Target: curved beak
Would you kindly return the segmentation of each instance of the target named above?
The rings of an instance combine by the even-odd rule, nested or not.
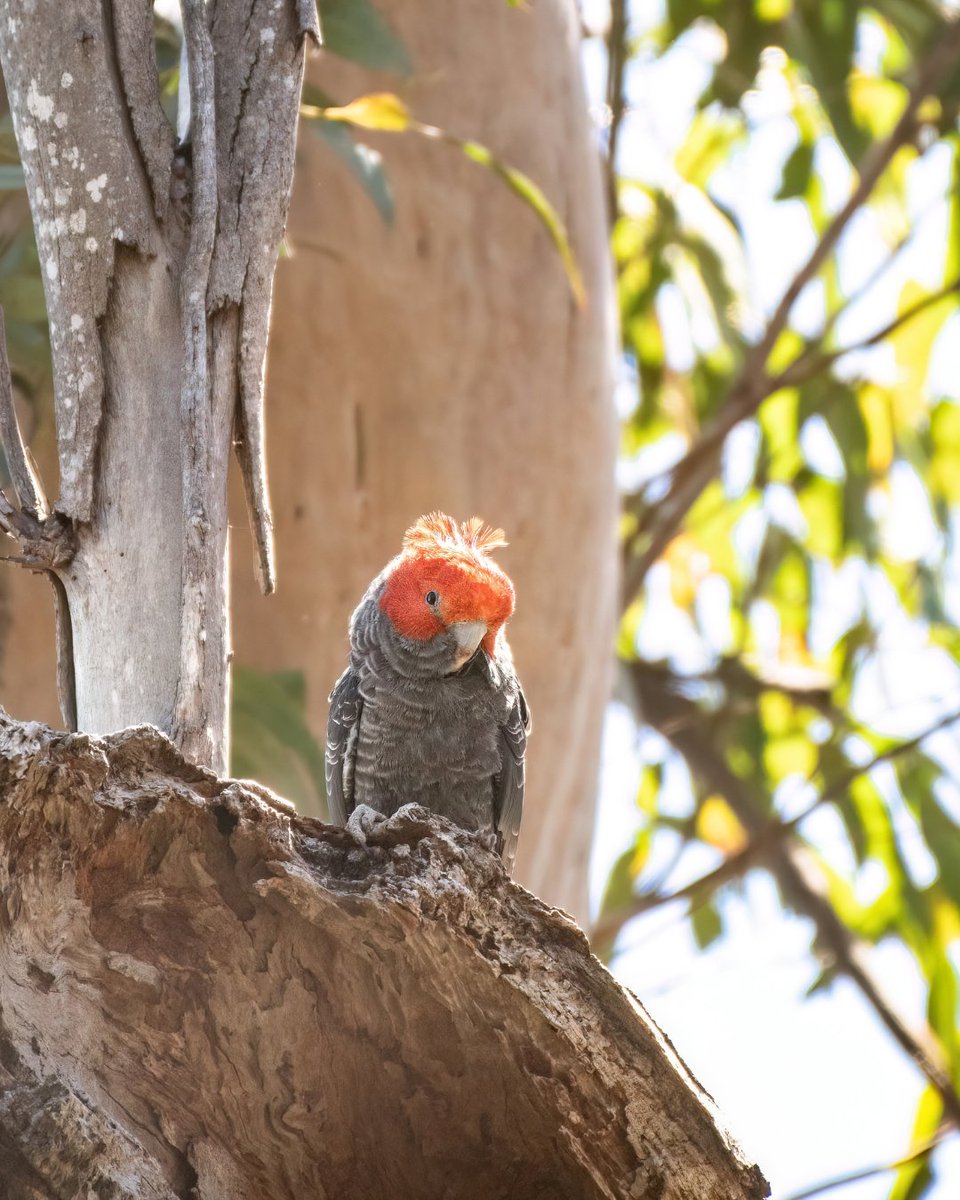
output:
[[[454,634],[458,648],[458,658],[464,662],[471,657],[487,633],[487,624],[483,621],[460,621],[450,624],[450,631]]]

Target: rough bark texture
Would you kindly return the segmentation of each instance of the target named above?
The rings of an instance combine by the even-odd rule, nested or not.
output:
[[[0,1143],[8,1200],[70,1200],[81,1195],[209,1200],[397,1197],[627,1197],[663,1200],[743,1200],[766,1195],[766,1184],[717,1127],[709,1099],[638,1004],[599,966],[577,927],[506,878],[498,859],[464,833],[410,805],[388,821],[342,830],[290,815],[281,802],[251,785],[221,780],[186,763],[165,738],[146,727],[98,740],[17,723],[2,715],[0,729]]]
[[[65,588],[61,645],[69,647],[70,709],[80,728],[103,732],[146,719],[169,731],[195,759],[223,766],[227,749],[227,461],[235,420],[244,440],[241,462],[253,503],[263,581],[270,584],[270,525],[262,479],[261,382],[273,273],[291,189],[305,35],[318,33],[310,3],[222,0],[184,4],[193,118],[190,147],[178,147],[160,105],[151,6],[132,0],[57,0],[0,0],[0,57],[37,235],[51,331],[60,474],[58,513],[72,524],[76,547],[72,562],[55,572]]]
[[[278,594],[264,605],[253,588],[245,546],[234,555],[235,658],[267,670],[293,668],[306,673],[309,719],[318,736],[325,729],[328,692],[346,661],[348,617],[370,580],[397,551],[403,531],[420,513],[439,508],[463,518],[478,513],[507,532],[511,545],[501,559],[517,586],[518,606],[509,634],[534,717],[517,877],[534,892],[586,918],[587,863],[592,835],[601,726],[608,690],[616,594],[616,417],[610,400],[616,326],[597,148],[582,92],[577,16],[570,0],[541,0],[519,9],[482,0],[377,0],[411,52],[415,75],[405,93],[417,118],[482,142],[537,181],[567,224],[590,293],[586,311],[572,303],[558,256],[536,219],[498,180],[448,147],[408,137],[366,138],[381,150],[396,199],[396,222],[387,228],[352,176],[306,125],[301,132],[288,239],[293,254],[279,263],[268,369],[269,460],[278,556]],[[320,53],[310,77],[338,102],[397,83],[396,79],[352,69]]]

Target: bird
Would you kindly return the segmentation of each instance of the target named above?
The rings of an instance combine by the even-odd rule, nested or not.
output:
[[[526,743],[531,723],[527,704],[514,667],[504,627],[514,612],[515,596],[511,580],[489,554],[507,544],[504,533],[475,516],[461,523],[440,511],[421,516],[404,534],[401,551],[370,584],[349,621],[350,662],[331,692],[325,758],[330,821],[343,825],[361,804],[387,817],[407,803],[419,804],[478,834],[500,855],[509,874],[513,871],[523,806]]]

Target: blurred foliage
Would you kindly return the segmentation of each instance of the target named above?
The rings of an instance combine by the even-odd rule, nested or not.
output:
[[[500,160],[485,146],[475,141],[461,138],[433,125],[425,124],[415,119],[404,101],[394,93],[370,93],[358,97],[344,106],[304,102],[300,112],[329,140],[332,131],[344,125],[384,133],[412,133],[440,141],[458,150],[472,161],[492,172],[534,213],[549,236],[561,259],[571,291],[578,304],[582,306],[586,299],[583,282],[565,226],[541,189],[524,173]],[[348,163],[364,184],[385,219],[392,219],[392,201],[387,215],[380,194],[380,183],[357,169],[348,157]],[[308,89],[313,95],[316,89]]]
[[[645,26],[649,11],[616,1],[605,43],[610,76],[627,80],[622,107],[610,104],[612,231],[623,333],[624,610],[618,642],[623,688],[641,726],[637,833],[611,870],[598,920],[596,945],[610,954],[625,923],[671,900],[684,904],[701,948],[723,935],[724,897],[751,869],[771,872],[786,907],[813,916],[821,987],[845,970],[850,948],[895,939],[911,953],[927,989],[931,1062],[944,1064],[941,1088],[924,1094],[912,1144],[928,1143],[960,1086],[957,975],[960,940],[960,662],[960,509],[960,389],[940,395],[935,357],[960,345],[957,295],[960,284],[960,51],[947,53],[944,12],[927,0],[667,0],[662,22]],[[694,57],[704,80],[690,122],[666,169],[644,173],[640,153],[623,150],[632,126],[650,118],[630,109],[631,82],[641,73],[682,69]],[[897,1200],[917,1200],[929,1186],[935,1161],[925,1152],[905,1160],[894,1174]],[[886,156],[876,185],[848,215],[841,208],[879,153]],[[757,242],[758,221],[785,231],[781,247]],[[799,277],[798,302],[781,311],[770,280],[783,292]],[[916,120],[897,127],[912,88],[917,91]],[[775,144],[784,151],[777,176],[761,169]],[[835,236],[836,251],[816,261],[817,241]]]
[[[303,673],[295,671],[264,672],[248,666],[234,665],[232,675],[231,732],[231,776],[256,780],[293,802],[301,812],[326,817],[326,799],[323,746],[313,735],[306,721],[306,695]]]

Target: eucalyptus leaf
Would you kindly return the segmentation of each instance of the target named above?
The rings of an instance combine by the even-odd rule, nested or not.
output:
[[[323,47],[333,53],[372,70],[392,71],[402,75],[409,75],[413,69],[407,48],[375,5],[368,0],[320,0],[319,10]]]

